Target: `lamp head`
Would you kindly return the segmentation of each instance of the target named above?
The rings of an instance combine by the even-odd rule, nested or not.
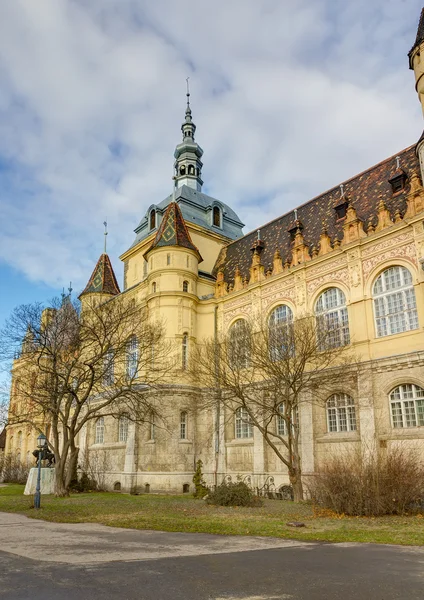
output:
[[[37,438],[37,444],[38,448],[43,449],[47,444],[47,439],[45,435],[41,433]]]

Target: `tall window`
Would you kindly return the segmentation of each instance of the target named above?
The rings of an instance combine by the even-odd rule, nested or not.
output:
[[[153,282],[152,285],[152,293],[156,293],[157,288],[156,286],[156,282]]]
[[[235,415],[235,437],[239,439],[248,438],[253,437],[253,427],[250,416],[245,408],[241,407],[236,410]]]
[[[138,341],[135,335],[128,340],[127,346],[126,369],[127,377],[132,379],[136,376],[138,368]]]
[[[350,337],[348,315],[344,293],[338,288],[329,288],[320,295],[317,301],[315,310],[317,318],[318,338],[318,346],[320,350],[344,346],[350,343]]]
[[[219,207],[215,206],[213,208],[213,225],[219,227],[221,227],[221,212]]]
[[[328,430],[330,432],[339,432],[356,431],[356,417],[354,401],[349,395],[342,393],[338,393],[332,395],[326,402]]]
[[[183,292],[188,292],[189,288],[189,286],[188,281],[184,281],[183,284]]]
[[[106,353],[104,357],[104,365],[103,382],[105,386],[111,386],[114,382],[114,353],[113,349],[109,349]]]
[[[182,369],[186,371],[188,364],[188,336],[186,333],[183,335],[182,342]]]
[[[17,448],[21,448],[22,444],[22,431],[19,431],[17,435]]]
[[[184,411],[180,413],[180,439],[187,439],[187,412]]]
[[[149,439],[153,441],[155,440],[156,432],[155,419],[155,415],[152,411],[152,413],[150,413],[150,424],[149,435]]]
[[[128,437],[129,421],[128,417],[124,415],[123,415],[119,418],[118,425],[118,441],[121,442],[127,442]]]
[[[288,431],[287,422],[284,417],[285,411],[285,407],[283,402],[278,407],[278,412],[280,413],[277,417],[277,434],[280,436],[286,436]],[[293,432],[298,425],[299,421],[299,411],[298,406],[292,407],[291,424]]]
[[[150,229],[154,229],[156,226],[156,214],[155,210],[152,210],[150,213]]]
[[[414,384],[403,384],[393,389],[390,394],[390,398],[392,422],[394,428],[402,428],[424,426],[424,389]]]
[[[98,444],[103,444],[104,442],[105,425],[104,421],[104,417],[99,417],[96,422],[95,439],[95,443]]]
[[[405,267],[395,266],[387,269],[381,273],[375,282],[373,289],[374,303],[377,337],[381,337],[406,331],[413,330],[418,328],[418,319],[415,295],[411,274]]]
[[[171,263],[171,257],[170,253],[168,253],[166,259],[166,264],[169,266]]]
[[[282,305],[275,308],[270,315],[268,326],[269,340],[269,348],[271,359],[276,360],[282,359],[287,351],[287,349],[293,345],[292,333],[293,314],[291,309],[286,305]]]
[[[234,368],[244,368],[248,367],[250,360],[250,333],[246,321],[243,319],[239,319],[231,326],[229,333],[229,342],[228,347],[230,365]]]

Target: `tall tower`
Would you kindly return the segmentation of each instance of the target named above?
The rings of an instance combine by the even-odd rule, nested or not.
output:
[[[203,165],[201,158],[203,154],[203,150],[195,141],[194,135],[196,130],[196,127],[192,119],[192,113],[190,105],[190,94],[187,81],[187,104],[185,114],[185,119],[181,127],[183,138],[182,143],[178,144],[174,153],[175,161],[174,165],[176,186],[179,187],[186,185],[200,192],[202,188],[201,170]]]

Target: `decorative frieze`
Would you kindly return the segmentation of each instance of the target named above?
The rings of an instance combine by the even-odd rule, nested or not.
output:
[[[327,283],[333,283],[342,282],[348,286],[349,284],[349,273],[347,268],[343,268],[338,270],[327,273],[307,283],[307,288],[308,294],[312,294],[321,286]]]
[[[411,243],[401,247],[390,250],[379,254],[373,257],[363,261],[362,265],[364,277],[367,278],[370,272],[378,265],[388,260],[399,258],[406,259],[413,263],[417,267],[417,261],[415,245]]]

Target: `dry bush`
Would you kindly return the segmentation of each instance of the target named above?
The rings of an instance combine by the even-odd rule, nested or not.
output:
[[[27,480],[29,472],[30,467],[24,465],[21,461],[9,454],[7,455],[0,455],[0,482],[8,483],[12,483],[25,484]]]
[[[365,516],[400,515],[413,512],[422,512],[424,508],[424,467],[417,452],[403,447],[398,447],[389,451],[384,458],[376,453],[365,458],[359,454],[348,454],[337,457],[317,474],[309,485],[309,491],[312,501],[318,505],[342,514],[353,516]]]

